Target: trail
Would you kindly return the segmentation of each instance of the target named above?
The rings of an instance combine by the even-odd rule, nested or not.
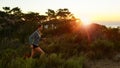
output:
[[[86,60],[84,64],[84,67],[82,68],[120,68],[120,61],[118,61],[107,59],[103,59],[99,60],[93,60],[95,61],[91,60]]]

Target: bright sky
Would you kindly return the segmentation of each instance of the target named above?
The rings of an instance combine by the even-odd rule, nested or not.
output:
[[[106,23],[108,22],[112,22],[113,25],[113,22],[119,22],[119,23],[116,24],[120,24],[120,4],[120,0],[0,0],[0,10],[2,10],[2,6],[3,7],[7,6],[11,8],[17,7],[22,8],[20,9],[24,12],[34,11],[32,12],[40,12],[40,14],[42,14],[48,10],[46,9],[51,9],[56,10],[60,8],[67,8],[74,14],[76,14],[74,15],[81,18],[85,18],[88,19],[92,22],[101,22],[101,24],[112,24],[110,23]]]

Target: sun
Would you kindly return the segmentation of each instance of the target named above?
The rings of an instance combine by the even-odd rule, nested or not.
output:
[[[86,27],[87,26],[88,27],[91,23],[92,25],[92,21],[93,22],[91,17],[84,15],[85,16],[80,16],[76,15],[77,20],[78,18],[77,23],[78,21],[82,23],[80,24]]]
[[[80,20],[83,25],[86,26],[90,25],[91,23],[90,17],[89,19],[87,16],[77,16]]]
[[[80,19],[82,23],[82,24],[86,26],[91,24],[91,20],[88,18],[83,16],[83,18],[81,15]]]

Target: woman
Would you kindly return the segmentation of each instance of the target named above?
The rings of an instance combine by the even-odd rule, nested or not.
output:
[[[31,46],[32,49],[31,54],[31,59],[37,51],[38,53],[42,54],[45,54],[45,52],[38,46],[39,42],[41,39],[42,32],[41,34],[42,29],[43,29],[41,25],[39,25],[36,31],[31,34],[29,38],[29,42]]]

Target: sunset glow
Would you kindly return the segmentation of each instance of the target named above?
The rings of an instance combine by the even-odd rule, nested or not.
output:
[[[89,18],[85,17],[80,17],[80,19],[83,25],[87,26],[87,25],[91,24],[91,22]]]
[[[41,14],[46,14],[44,13],[48,10],[46,9],[52,9],[56,11],[57,9],[64,8],[68,8],[72,14],[73,13],[74,15],[78,15],[82,18],[81,19],[84,23],[85,24],[89,24],[91,22],[97,22],[101,24],[105,24],[104,23],[108,24],[108,25],[111,23],[106,23],[107,22],[112,22],[110,21],[114,22],[112,23],[113,25],[115,21],[116,22],[119,22],[118,24],[120,24],[120,9],[119,5],[120,7],[120,0],[69,0],[71,1],[65,0],[59,0],[61,1],[55,0],[33,0],[35,1],[31,0],[11,0],[13,1],[9,0],[1,0],[0,3],[1,3],[0,6],[1,6],[0,9],[1,11],[3,6],[4,7],[7,6],[12,8],[15,7],[20,7],[23,12],[27,12],[31,11],[40,13]]]

